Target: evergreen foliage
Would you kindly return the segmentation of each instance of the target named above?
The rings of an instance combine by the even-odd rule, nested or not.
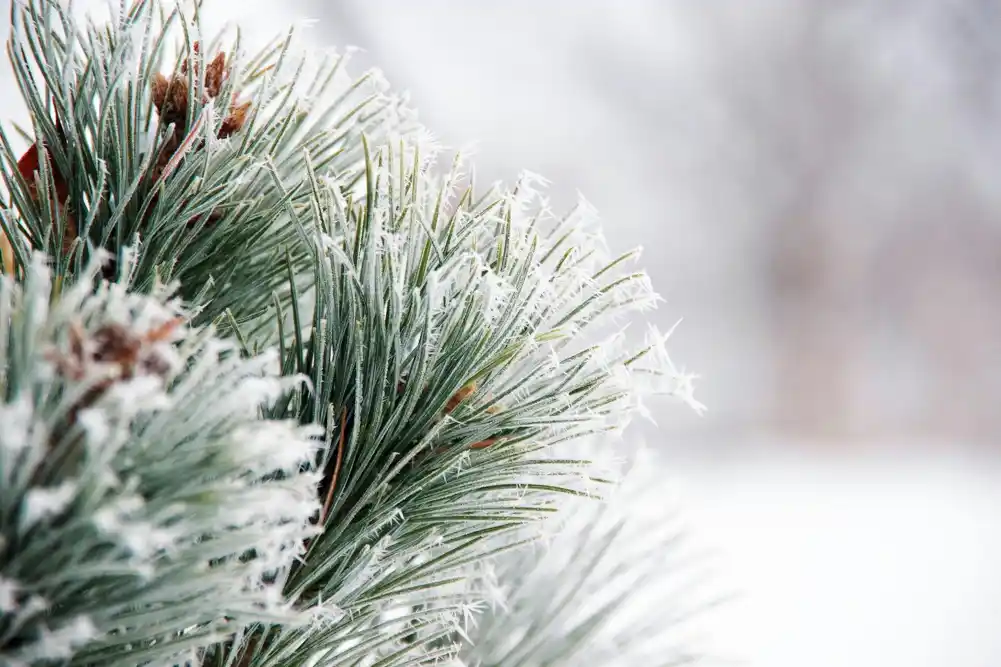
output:
[[[0,315],[0,664],[286,666],[579,665],[583,651],[607,664],[676,664],[679,654],[636,639],[657,629],[641,624],[610,631],[635,583],[658,572],[652,560],[623,547],[621,506],[610,528],[600,499],[610,484],[600,475],[610,454],[603,434],[621,432],[649,394],[673,394],[697,410],[689,376],[674,367],[656,330],[638,347],[608,326],[641,316],[658,302],[634,252],[609,256],[593,210],[585,201],[563,216],[550,210],[540,178],[527,173],[512,186],[479,187],[460,157],[449,166],[404,100],[389,93],[376,72],[350,80],[343,57],[300,54],[291,33],[255,55],[244,53],[239,37],[204,39],[197,15],[147,0],[121,3],[109,24],[83,23],[56,0],[19,0],[12,3],[9,57],[32,121],[25,151],[7,127],[2,130],[4,266]],[[668,549],[674,538],[639,529],[628,543]],[[592,518],[551,538],[570,509]],[[586,594],[594,603],[584,615],[567,613]]]

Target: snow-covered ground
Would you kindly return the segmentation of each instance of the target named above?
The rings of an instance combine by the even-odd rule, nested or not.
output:
[[[995,667],[1001,663],[1001,533],[1001,468],[997,461],[927,455],[867,457],[803,456],[795,458],[772,449],[728,457],[685,458],[670,467],[692,527],[703,540],[718,549],[721,581],[733,586],[739,597],[713,615],[707,624],[722,655],[743,657],[753,667],[942,667]]]

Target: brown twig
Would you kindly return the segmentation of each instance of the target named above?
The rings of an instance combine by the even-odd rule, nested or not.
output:
[[[333,500],[333,496],[340,470],[342,461],[346,429],[346,407],[342,411],[335,466],[322,510],[319,524],[322,526],[325,522]]]

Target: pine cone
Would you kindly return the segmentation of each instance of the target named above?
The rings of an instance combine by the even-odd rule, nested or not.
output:
[[[106,377],[96,384],[71,408],[69,420],[72,424],[79,411],[92,405],[117,381],[128,380],[140,375],[154,375],[166,379],[171,370],[171,365],[153,345],[172,338],[181,321],[176,319],[164,323],[142,334],[116,323],[103,324],[88,339],[80,326],[70,327],[68,354],[51,354],[57,373],[73,381],[81,381],[96,368],[100,367],[104,369]]]
[[[174,124],[174,131],[156,162],[153,175],[154,181],[160,178],[164,169],[176,152],[188,131],[186,124],[188,108],[188,73],[190,68],[195,78],[199,77],[201,59],[196,57],[193,65],[186,58],[181,64],[179,70],[168,77],[160,73],[155,74],[151,86],[153,103],[164,125]],[[225,52],[219,52],[205,67],[203,82],[204,86],[203,104],[216,99],[229,75]],[[226,138],[241,130],[247,119],[251,105],[249,101],[238,103],[236,93],[231,98],[228,115],[224,119],[217,134],[218,138]],[[200,43],[196,42],[192,47],[197,57],[200,53]]]

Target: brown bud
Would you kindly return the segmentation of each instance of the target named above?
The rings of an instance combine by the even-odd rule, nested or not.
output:
[[[187,84],[184,80],[178,77],[174,77],[171,81],[168,90],[168,102],[169,108],[165,110],[164,118],[166,122],[173,122],[179,126],[186,121],[188,99]]]
[[[450,398],[446,404],[445,409],[446,414],[453,412],[459,405],[476,391],[477,386],[475,382],[471,382],[461,388]]]
[[[166,76],[158,72],[154,76],[152,84],[152,97],[153,103],[158,112],[162,114],[170,82]]]
[[[188,57],[181,62],[179,70],[181,74],[187,74],[190,65]],[[200,43],[201,42],[197,41],[192,44],[192,48],[193,52],[196,56],[200,53]],[[197,73],[197,61],[196,59],[195,67],[194,71]]]
[[[210,98],[215,98],[219,93],[225,78],[226,57],[224,52],[220,52],[215,57],[207,66],[205,72],[205,91]]]
[[[228,115],[223,121],[218,133],[220,139],[228,137],[240,131],[245,123],[248,116],[251,105],[250,100],[239,104],[234,103],[231,107]]]

